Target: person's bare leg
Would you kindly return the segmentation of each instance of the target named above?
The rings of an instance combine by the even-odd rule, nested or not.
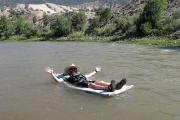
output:
[[[108,86],[104,86],[98,85],[94,83],[91,83],[87,86],[90,88],[95,89],[99,89],[103,90],[108,89]]]
[[[110,83],[100,80],[96,80],[95,83],[96,84],[102,86],[106,86],[106,87],[110,85]]]

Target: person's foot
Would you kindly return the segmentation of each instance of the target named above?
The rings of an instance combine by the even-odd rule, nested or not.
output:
[[[115,91],[116,87],[116,81],[115,80],[111,80],[111,83],[108,87],[108,91],[111,92]]]
[[[127,80],[125,79],[127,78],[123,78],[121,81],[116,84],[115,89],[118,90],[116,89],[121,89],[126,83]]]

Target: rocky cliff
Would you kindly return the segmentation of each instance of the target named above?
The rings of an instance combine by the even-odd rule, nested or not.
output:
[[[114,7],[113,8],[114,14],[116,14],[118,16],[131,16],[137,13],[142,11],[145,3],[145,0],[129,0],[129,2],[127,4],[123,5],[118,5]],[[180,7],[180,0],[170,0],[168,6],[168,15],[171,15],[174,9],[176,9]]]

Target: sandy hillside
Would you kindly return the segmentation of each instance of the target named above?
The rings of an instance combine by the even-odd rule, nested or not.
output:
[[[30,4],[28,5],[28,9],[30,9],[38,11],[42,11],[49,14],[59,13],[72,12],[78,11],[78,9],[76,8],[71,7],[67,6],[61,5],[50,3],[46,3],[44,4]]]

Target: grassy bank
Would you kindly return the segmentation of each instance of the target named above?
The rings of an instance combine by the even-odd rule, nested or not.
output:
[[[11,36],[10,38],[6,39],[0,39],[0,41],[5,41],[9,42],[18,41],[30,42],[34,41],[48,41],[65,42],[98,42],[115,42],[119,43],[134,44],[146,45],[155,46],[180,46],[180,38],[176,39],[174,39],[166,37],[148,37],[136,38],[122,39],[117,36],[107,36],[109,37],[103,36],[100,37],[96,36],[73,36],[69,35],[71,36],[56,38],[52,38],[34,37],[28,39],[24,36]]]
[[[38,37],[34,37],[28,38],[26,36],[22,35],[13,35],[15,36],[11,36],[8,38],[1,38],[0,41],[3,42],[16,42],[20,41],[24,42],[33,41],[41,41],[45,38]]]
[[[76,37],[69,35],[71,36],[63,37],[48,37],[50,38],[44,37],[35,37],[29,38],[29,39],[22,35],[23,36],[12,36],[7,39],[0,39],[1,42],[4,42],[2,41],[6,42],[21,41],[26,42],[31,41],[29,42],[35,41],[33,42],[38,41],[49,41],[64,42],[110,42],[114,40],[116,38],[112,36],[104,37],[106,36],[97,37],[99,36],[76,36]]]
[[[180,38],[176,39],[174,39],[166,37],[141,37],[143,38],[139,38],[125,39],[124,41],[125,43],[136,44],[144,45],[157,46],[173,46],[171,47],[176,46],[180,46]]]

